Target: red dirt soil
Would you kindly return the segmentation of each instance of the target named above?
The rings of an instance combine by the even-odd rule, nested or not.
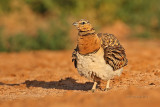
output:
[[[0,53],[0,107],[23,107],[28,106],[32,107],[37,106],[63,106],[67,107],[78,106],[126,106],[151,106],[155,107],[160,105],[159,99],[160,99],[160,41],[150,41],[146,42],[134,41],[127,41],[125,40],[120,43],[125,47],[127,56],[129,63],[124,69],[123,73],[120,77],[116,77],[111,81],[110,85],[112,89],[108,91],[102,91],[98,89],[94,94],[90,90],[93,84],[93,82],[86,79],[80,76],[77,71],[74,67],[71,61],[71,55],[72,51],[34,51],[30,52],[10,53]]]

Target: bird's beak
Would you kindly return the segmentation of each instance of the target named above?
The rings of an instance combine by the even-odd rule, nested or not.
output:
[[[78,25],[78,22],[74,22],[73,25],[76,26]]]

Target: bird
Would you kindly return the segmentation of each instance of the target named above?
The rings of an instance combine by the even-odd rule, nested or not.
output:
[[[88,79],[93,81],[94,83],[91,90],[92,90],[93,93],[96,90],[97,86],[97,84],[106,83],[106,85],[103,85],[102,90],[109,90],[110,88],[110,80],[116,76],[120,76],[123,70],[123,67],[127,65],[128,61],[126,57],[125,49],[123,47],[120,43],[118,39],[112,34],[106,33],[96,33],[94,27],[93,28],[89,21],[85,19],[82,19],[78,21],[73,23],[73,24],[78,30],[77,44],[72,54],[72,63],[73,61],[75,67],[80,75],[85,77]]]

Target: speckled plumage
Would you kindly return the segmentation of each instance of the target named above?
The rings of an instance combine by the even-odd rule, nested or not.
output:
[[[106,33],[100,33],[96,34],[94,29],[88,21],[81,19],[83,20],[81,20],[75,24],[79,31],[78,35],[79,35],[76,49],[74,51],[72,54],[73,59],[72,60],[80,75],[92,80],[96,82],[98,82],[102,80],[106,81],[111,79],[112,78],[116,75],[120,75],[122,71],[124,66],[126,66],[128,61],[126,57],[125,50],[122,46],[119,41],[114,35]]]
[[[126,57],[125,50],[122,46],[117,38],[112,34],[104,33],[105,34],[100,33],[98,34],[97,34],[100,39],[102,40],[102,44],[101,46],[103,47],[104,51],[104,58],[109,65],[112,66],[113,70],[116,70],[121,68],[127,65],[128,61]]]

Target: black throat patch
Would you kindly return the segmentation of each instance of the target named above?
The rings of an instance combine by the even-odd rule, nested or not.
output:
[[[83,36],[91,35],[95,34],[95,30],[93,29],[92,29],[88,31],[79,31],[78,35]]]

